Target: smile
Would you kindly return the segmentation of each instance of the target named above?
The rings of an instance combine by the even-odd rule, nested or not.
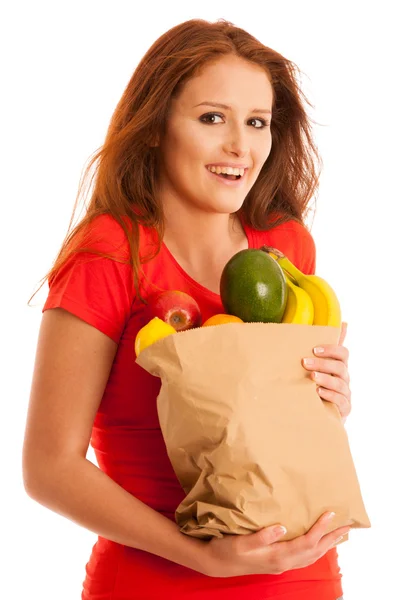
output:
[[[215,179],[226,185],[237,187],[242,185],[247,173],[248,169],[246,168],[218,167],[210,166],[211,167],[206,167],[211,176]]]
[[[222,166],[207,166],[208,170],[219,175],[219,174],[228,175],[243,176],[245,171],[245,168],[226,167]]]

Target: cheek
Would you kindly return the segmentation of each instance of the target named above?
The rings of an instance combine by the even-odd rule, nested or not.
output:
[[[177,136],[169,139],[164,156],[164,163],[168,178],[173,187],[179,194],[190,195],[195,191],[199,192],[202,186],[200,177],[202,162],[202,154],[197,145]]]
[[[269,129],[269,132],[267,136],[258,144],[255,150],[259,159],[260,163],[263,164],[267,159],[270,153],[272,146],[272,137]]]
[[[169,137],[167,149],[167,160],[169,168],[174,169],[178,163],[181,167],[185,164],[185,172],[197,169],[199,164],[206,165],[208,157],[213,156],[213,146],[208,139],[197,131],[193,131],[189,128],[185,131],[185,135],[173,135]]]
[[[207,134],[202,127],[195,127],[188,130],[187,133],[182,141],[182,151],[188,159],[206,164],[210,157],[214,156],[216,151],[216,143],[209,134]]]
[[[270,135],[268,139],[264,139],[261,143],[256,145],[253,149],[253,158],[254,162],[257,166],[257,177],[264,164],[268,158],[270,154],[272,146],[272,140]]]

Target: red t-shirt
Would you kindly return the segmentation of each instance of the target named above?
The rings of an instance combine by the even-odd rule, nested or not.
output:
[[[100,468],[132,495],[172,520],[176,509],[185,496],[168,458],[158,420],[156,402],[160,387],[160,379],[151,375],[135,363],[134,344],[136,333],[146,322],[145,306],[135,296],[131,268],[127,264],[92,254],[77,254],[70,258],[50,282],[49,294],[43,309],[62,307],[98,329],[119,344],[100,406],[94,421],[91,442]],[[99,537],[87,563],[82,600],[184,599],[201,600],[264,600],[268,599],[291,600],[335,600],[342,595],[341,576],[335,547],[311,566],[277,575],[254,575],[229,578],[212,578],[147,552],[124,546]],[[192,295],[199,304],[204,320],[215,314],[224,312],[220,296],[191,279],[163,244],[160,253],[149,262],[143,264],[143,271],[148,291],[154,285],[161,289],[177,289]],[[310,233],[296,222],[291,221],[268,231],[260,232],[243,224],[250,248],[259,248],[263,243],[280,249],[304,272],[311,273],[315,271],[315,246]],[[128,258],[128,244],[121,226],[110,215],[101,215],[90,226],[91,247],[120,259]],[[145,256],[151,249],[155,238],[150,229],[140,226],[140,256]]]

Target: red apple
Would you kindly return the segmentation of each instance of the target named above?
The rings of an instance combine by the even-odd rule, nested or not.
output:
[[[201,326],[202,316],[198,303],[187,293],[176,290],[169,290],[151,296],[149,300],[149,309],[153,317],[157,317],[174,327],[176,331],[182,331]]]

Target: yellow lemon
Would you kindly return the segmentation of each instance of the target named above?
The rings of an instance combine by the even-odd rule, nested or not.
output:
[[[170,325],[157,317],[155,317],[139,330],[135,339],[135,352],[137,356],[146,348],[158,340],[176,332],[176,330]]]
[[[202,326],[208,326],[228,323],[233,322],[238,322],[243,323],[243,320],[233,315],[225,314],[218,314],[211,317],[207,320],[204,322]]]

